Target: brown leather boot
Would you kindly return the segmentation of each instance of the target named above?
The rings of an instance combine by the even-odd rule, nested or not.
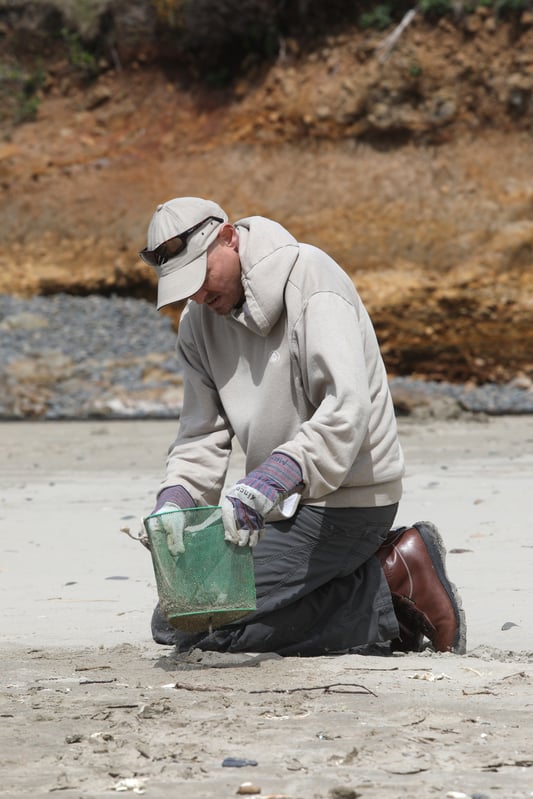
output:
[[[428,522],[418,522],[412,527],[393,530],[376,554],[380,561],[392,594],[394,608],[400,627],[400,640],[392,643],[395,648],[405,651],[421,651],[424,637],[428,638],[436,651],[464,654],[466,650],[466,627],[464,614],[456,587],[448,580],[445,567],[446,551],[440,535],[434,525]]]

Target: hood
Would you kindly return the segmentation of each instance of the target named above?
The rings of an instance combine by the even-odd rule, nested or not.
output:
[[[264,217],[255,216],[242,219],[235,223],[239,236],[239,251],[245,300],[240,321],[262,336],[266,336],[278,320],[284,308],[284,299],[285,285],[299,253],[299,245],[295,238],[280,224]]]

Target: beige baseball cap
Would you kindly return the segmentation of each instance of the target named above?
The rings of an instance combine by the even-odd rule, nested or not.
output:
[[[150,222],[147,233],[147,247],[138,254],[144,261],[155,268],[158,276],[158,285],[157,308],[188,298],[200,289],[205,280],[207,264],[207,249],[216,238],[221,225],[228,220],[227,214],[214,201],[193,197],[183,197],[170,200],[158,206]]]

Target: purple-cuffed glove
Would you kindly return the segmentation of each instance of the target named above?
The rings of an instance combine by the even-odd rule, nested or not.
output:
[[[158,495],[157,494],[156,504],[151,514],[153,514],[159,511],[166,504],[170,504],[182,509],[196,507],[196,504],[188,491],[181,485],[164,487]]]
[[[265,527],[264,517],[283,502],[286,498],[304,485],[301,467],[293,458],[280,452],[273,452],[260,466],[234,485],[227,493],[222,503],[222,514],[226,540],[241,546],[255,546]]]
[[[157,523],[160,532],[166,535],[167,545],[172,555],[177,558],[184,550],[183,534],[185,523],[185,514],[167,513],[167,511],[174,511],[178,509],[192,508],[197,505],[188,491],[181,484],[164,488],[158,495],[155,507],[151,515],[158,515]]]

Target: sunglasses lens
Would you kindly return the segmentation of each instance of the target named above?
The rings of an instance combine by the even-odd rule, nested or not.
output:
[[[162,266],[169,260],[175,257],[182,252],[186,245],[186,240],[181,236],[176,236],[162,244],[153,251],[143,250],[139,254],[143,261],[149,265],[155,267]]]
[[[154,267],[158,265],[157,257],[156,257],[154,252],[145,250],[139,252],[140,258],[148,265]]]
[[[164,249],[165,262],[176,256],[183,251],[186,245],[186,239],[181,236],[176,236],[164,243],[159,249]]]

